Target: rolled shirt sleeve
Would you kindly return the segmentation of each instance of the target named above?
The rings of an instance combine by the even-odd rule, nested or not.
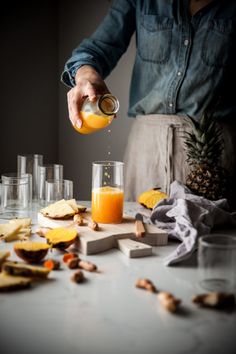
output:
[[[62,82],[71,87],[75,86],[75,76],[78,69],[83,65],[92,65],[99,73],[103,79],[107,77],[112,70],[116,65],[122,55],[126,51],[136,27],[135,2],[134,0],[115,0],[113,3],[104,19],[95,32],[90,37],[83,40],[77,48],[73,50],[72,55],[66,63],[61,78]]]

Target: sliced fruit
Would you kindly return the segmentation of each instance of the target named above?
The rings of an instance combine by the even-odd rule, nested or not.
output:
[[[56,228],[48,231],[45,235],[45,237],[47,241],[52,247],[57,248],[66,249],[76,241],[78,237],[78,234],[76,230],[72,228],[67,228],[59,227],[61,228]]]
[[[14,250],[18,257],[19,257],[25,261],[31,263],[37,263],[41,261],[46,255],[50,247],[48,244],[40,242],[19,242],[14,244]]]
[[[87,207],[83,205],[79,204],[77,204],[78,209],[79,213],[82,213],[86,211]]]
[[[20,218],[16,219],[12,219],[8,222],[11,224],[18,225],[20,226],[20,229],[17,235],[17,239],[19,240],[23,240],[28,239],[31,235],[31,218]]]
[[[41,278],[46,278],[50,272],[50,270],[44,267],[29,265],[29,264],[14,262],[5,262],[2,267],[2,271],[4,274],[16,276],[30,277]]]
[[[75,199],[72,199],[64,201],[76,212],[74,213],[78,213],[78,207]]]
[[[22,289],[26,288],[30,285],[31,281],[31,279],[29,278],[17,276],[18,277],[4,274],[0,274],[0,292],[7,291]]]
[[[75,213],[85,212],[87,208],[86,206],[79,204],[78,205],[75,199],[69,199],[71,200],[66,200],[67,205],[68,204],[74,209]]]
[[[66,219],[71,217],[74,216],[75,212],[75,210],[63,199],[59,201],[50,205],[45,208],[41,209],[40,211],[44,216],[55,219]]]
[[[31,235],[31,228],[21,228],[18,233],[17,238],[20,240],[25,240],[29,239],[29,238]]]
[[[29,218],[19,218],[17,219],[12,219],[8,222],[11,224],[13,224],[21,226],[21,228],[27,228],[31,226],[31,219]]]
[[[9,242],[18,239],[17,236],[19,229],[20,231],[21,226],[19,225],[7,223],[5,224],[0,224],[0,239],[1,237],[4,241]]]
[[[10,251],[6,250],[2,250],[4,251],[0,251],[0,272],[1,270],[2,265],[10,255]]]
[[[158,202],[164,199],[168,198],[168,195],[165,193],[159,190],[154,188],[146,191],[139,195],[137,202],[139,203],[145,207],[152,210]]]

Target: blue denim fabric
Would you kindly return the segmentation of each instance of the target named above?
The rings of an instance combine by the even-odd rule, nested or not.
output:
[[[109,74],[128,47],[131,38],[134,32],[136,36],[137,50],[133,71],[130,92],[130,101],[128,115],[133,116],[140,114],[169,114],[188,115],[198,120],[202,112],[212,100],[220,101],[216,113],[216,117],[232,117],[236,112],[236,101],[234,93],[230,86],[235,86],[236,74],[236,0],[220,1],[216,0],[211,3],[191,17],[188,11],[188,0],[118,0],[113,2],[108,13],[94,34],[89,38],[83,40],[79,47],[74,50],[71,58],[67,61],[61,80],[70,87],[75,85],[74,77],[79,67],[84,64],[92,65],[105,79]]]

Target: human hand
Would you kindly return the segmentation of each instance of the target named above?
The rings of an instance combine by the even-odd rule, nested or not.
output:
[[[75,79],[77,85],[71,89],[67,94],[67,99],[69,115],[69,118],[73,126],[80,128],[82,127],[82,121],[79,113],[81,109],[84,100],[87,96],[91,101],[95,101],[98,95],[102,95],[108,93],[110,93],[105,83],[97,71],[92,67],[88,65],[84,65],[78,69]]]

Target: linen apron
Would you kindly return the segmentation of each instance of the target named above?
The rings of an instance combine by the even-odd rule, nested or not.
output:
[[[143,192],[154,187],[158,187],[169,195],[170,189],[170,184],[175,180],[185,183],[186,177],[190,169],[186,161],[186,153],[184,143],[184,131],[190,131],[189,118],[185,116],[155,114],[151,115],[140,115],[135,118],[130,131],[124,157],[125,169],[125,199],[128,201],[137,201],[137,197]],[[228,129],[227,125],[223,125],[223,135],[225,143],[225,147],[223,155],[224,167],[232,169],[236,149],[235,146],[235,129],[233,138],[232,133],[232,129]]]

